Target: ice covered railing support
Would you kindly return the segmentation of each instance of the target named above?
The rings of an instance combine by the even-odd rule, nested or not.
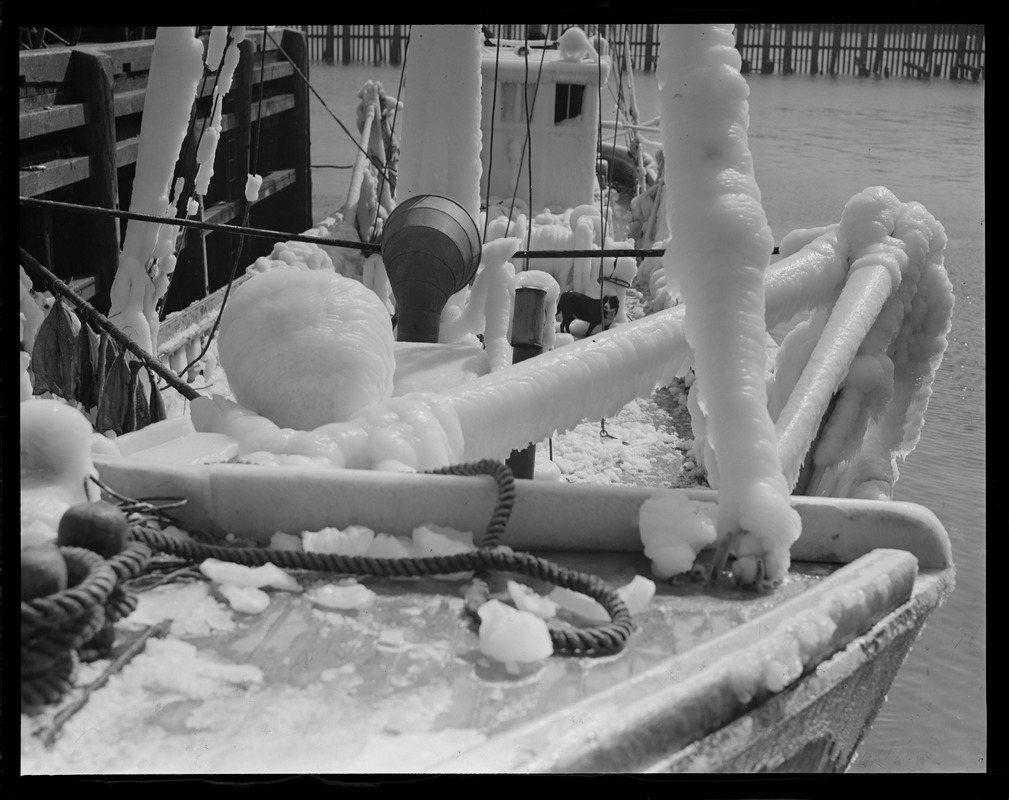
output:
[[[947,237],[942,227],[920,203],[902,203],[884,187],[872,187],[853,197],[846,206],[839,226],[832,226],[788,259],[781,261],[766,283],[768,329],[806,309],[814,314],[785,337],[777,357],[774,397],[788,397],[775,419],[783,470],[790,485],[795,485],[802,462],[819,432],[812,457],[813,477],[806,493],[873,498],[890,498],[897,475],[896,459],[905,457],[917,443],[934,376],[942,358],[951,321],[953,294],[942,260]],[[835,393],[835,406],[829,417],[823,418]],[[788,376],[798,374],[792,387]]]

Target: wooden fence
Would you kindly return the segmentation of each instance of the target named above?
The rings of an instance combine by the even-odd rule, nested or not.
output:
[[[872,76],[880,77],[903,76],[980,80],[985,75],[984,25],[971,24],[895,24],[891,23],[789,24],[750,23],[737,25],[737,47],[743,59],[743,72]],[[410,25],[379,25],[299,26],[306,33],[310,59],[333,63],[363,63],[400,65],[406,53]],[[598,28],[617,53],[626,42],[632,67],[646,71],[654,70],[658,60],[658,24],[578,24],[587,31]],[[500,24],[486,26],[495,36],[508,39],[545,38],[553,41],[569,24],[538,25]]]
[[[19,140],[20,192],[21,196],[114,209],[129,209],[138,151],[140,125],[154,43],[153,39],[82,47],[58,47],[21,51],[19,59]],[[278,31],[275,38],[287,55],[282,55],[274,41],[253,28],[243,45],[241,61],[223,109],[222,132],[205,206],[204,222],[240,223],[246,209],[245,184],[249,169],[263,176],[259,197],[250,210],[250,226],[285,231],[303,231],[312,225],[308,89],[287,56],[305,72],[309,63],[300,31]],[[20,209],[20,245],[104,312],[109,308],[109,289],[115,273],[125,227],[116,218],[25,206]],[[218,232],[201,235],[187,228],[191,242],[181,251],[174,280],[166,298],[166,312],[185,308],[228,283],[239,237]],[[203,81],[176,174],[187,174],[187,189],[191,187],[198,137],[212,111],[214,80]],[[241,266],[272,250],[270,240],[247,236]]]

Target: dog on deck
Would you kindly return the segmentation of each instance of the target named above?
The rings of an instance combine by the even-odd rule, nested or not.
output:
[[[562,317],[560,331],[564,333],[570,333],[570,324],[576,318],[590,323],[586,336],[591,335],[596,326],[601,325],[603,330],[607,330],[612,324],[615,319],[619,309],[619,300],[616,296],[608,295],[603,297],[601,303],[599,298],[593,298],[579,292],[569,291],[561,294],[557,306],[558,314]]]

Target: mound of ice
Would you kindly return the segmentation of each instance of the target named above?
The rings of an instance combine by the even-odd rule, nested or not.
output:
[[[391,396],[395,366],[392,329],[387,311],[376,295],[358,282],[328,271],[276,268],[256,275],[237,289],[222,316],[219,338],[219,358],[237,402],[283,427],[309,431],[327,423],[345,421],[365,407],[384,402]]]

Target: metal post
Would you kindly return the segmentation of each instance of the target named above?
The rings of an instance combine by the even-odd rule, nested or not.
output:
[[[531,287],[521,287],[516,290],[512,326],[513,363],[517,363],[542,353],[543,328],[546,299],[546,291]],[[523,450],[513,450],[506,463],[511,469],[515,477],[530,479],[534,477],[536,443],[531,443]]]

